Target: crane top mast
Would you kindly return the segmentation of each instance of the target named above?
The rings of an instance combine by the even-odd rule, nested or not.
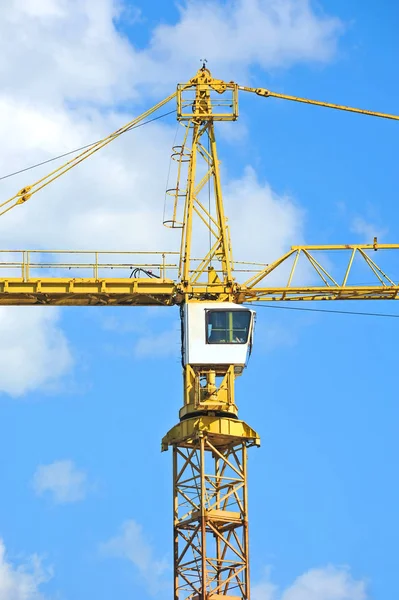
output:
[[[177,118],[188,130],[184,140],[191,137],[191,148],[182,148],[182,155],[189,155],[187,166],[187,183],[184,196],[185,200],[184,214],[182,222],[182,234],[179,276],[184,290],[194,281],[199,281],[203,275],[212,270],[212,263],[216,260],[222,264],[220,279],[229,289],[233,286],[233,269],[230,236],[224,209],[219,164],[214,127],[214,121],[235,120],[238,114],[237,86],[212,78],[211,74],[204,64],[190,83],[177,85]],[[193,275],[191,261],[193,234],[193,222],[197,217],[196,235],[200,233],[199,225],[206,227],[209,237],[209,249]],[[201,195],[207,188],[210,196],[211,185],[213,189],[213,203],[201,201]],[[177,193],[174,199],[173,214],[177,213],[179,197]],[[178,181],[176,190],[180,190],[184,184]],[[228,98],[222,97],[226,92],[230,93]],[[220,96],[215,99],[215,94]]]

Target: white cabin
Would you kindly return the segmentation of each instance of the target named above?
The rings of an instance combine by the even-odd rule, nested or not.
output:
[[[224,366],[234,365],[238,371],[245,367],[252,344],[255,316],[255,311],[249,309],[233,303],[225,302],[199,302],[186,303],[183,308],[183,365],[202,366]]]

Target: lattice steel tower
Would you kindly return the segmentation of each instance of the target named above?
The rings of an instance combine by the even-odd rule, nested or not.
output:
[[[184,380],[184,405],[180,412],[180,423],[167,434],[163,441],[163,448],[173,447],[174,541],[174,600],[249,600],[249,566],[246,459],[248,446],[259,444],[258,434],[237,418],[237,409],[234,399],[234,380],[243,370],[252,341],[254,312],[232,303],[228,292],[223,299],[218,296],[199,301],[183,288],[192,282],[193,266],[190,259],[193,240],[193,219],[200,219],[210,234],[209,248],[200,264],[195,267],[197,281],[206,273],[207,277],[216,279],[232,292],[234,288],[229,233],[224,213],[214,127],[214,121],[237,119],[237,86],[213,80],[205,65],[188,85],[178,87],[178,118],[187,128],[179,157],[178,184],[171,194],[173,198],[173,212],[168,224],[182,229],[180,272],[184,302],[181,309]],[[183,219],[178,220],[179,196],[182,192],[183,163],[188,155]],[[201,200],[200,194],[211,183],[213,188],[214,211]],[[212,264],[219,259],[222,267],[218,275],[212,270]],[[202,159],[202,170],[197,164]]]

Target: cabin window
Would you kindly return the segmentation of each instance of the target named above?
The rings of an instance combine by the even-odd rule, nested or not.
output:
[[[207,310],[206,332],[207,336],[206,340],[208,344],[247,344],[251,321],[251,312],[244,310]]]

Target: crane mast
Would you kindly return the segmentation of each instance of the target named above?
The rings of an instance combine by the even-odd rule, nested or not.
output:
[[[216,115],[217,102],[212,103],[211,92],[220,92],[220,84],[212,79],[209,70],[203,67],[187,85],[178,88],[178,117],[191,131],[191,150],[183,149],[180,156],[188,155],[186,195],[182,228],[180,275],[184,300],[181,306],[184,404],[180,411],[180,421],[162,440],[162,450],[173,449],[174,600],[249,600],[249,559],[247,493],[247,447],[259,444],[259,435],[244,422],[239,420],[234,391],[235,378],[243,369],[243,364],[229,364],[225,349],[230,334],[230,344],[234,346],[234,332],[233,321],[253,314],[247,310],[235,311],[231,305],[232,296],[226,293],[223,299],[216,296],[215,300],[192,298],[186,289],[206,274],[213,275],[212,262],[216,260],[221,263],[221,273],[216,277],[226,290],[233,289],[231,247],[223,203],[214,127],[214,121],[236,119],[236,104],[218,106],[224,114]],[[209,232],[209,249],[193,274],[191,267],[194,215]],[[221,331],[216,334],[224,342],[215,346],[203,344],[198,348],[206,328],[216,324],[223,321]],[[199,196],[212,179],[213,201],[206,206]],[[206,167],[205,174],[198,175],[198,160],[202,157]],[[177,213],[178,193],[174,198],[173,215]],[[201,329],[198,339],[194,339],[194,329]],[[181,190],[183,185],[179,180],[175,190]],[[241,363],[246,362],[246,347],[244,353]],[[231,310],[223,310],[225,301]]]
[[[342,245],[294,246],[283,256],[268,264],[234,263],[227,220],[224,210],[214,124],[218,121],[235,121],[238,117],[238,91],[396,120],[398,116],[275,93],[262,88],[251,88],[213,78],[205,64],[188,83],[178,85],[177,91],[151,109],[31,185],[25,187],[0,206],[0,215],[26,202],[38,191],[135,126],[176,97],[178,121],[185,129],[182,145],[174,147],[172,157],[177,163],[177,184],[166,192],[172,204],[164,225],[182,230],[180,252],[131,252],[0,250],[0,305],[59,305],[180,306],[182,338],[183,400],[178,422],[162,439],[162,451],[173,450],[174,585],[174,600],[250,600],[247,469],[247,449],[261,443],[256,431],[239,418],[235,395],[235,380],[243,372],[252,348],[255,313],[244,304],[266,301],[362,300],[395,300],[399,298],[399,284],[375,258],[398,254],[399,244],[379,244],[376,238],[369,244]],[[341,274],[332,271],[324,255],[326,251],[347,255]],[[360,284],[356,282],[356,269],[359,265],[373,280]],[[296,281],[301,260],[306,262],[307,283]],[[245,282],[236,280],[237,270],[249,273]]]

